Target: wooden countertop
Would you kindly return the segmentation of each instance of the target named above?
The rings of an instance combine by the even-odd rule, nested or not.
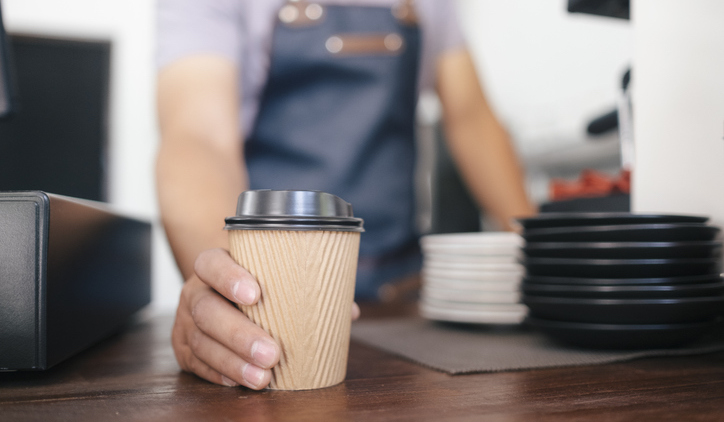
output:
[[[170,344],[171,315],[160,315],[135,322],[122,333],[45,372],[0,373],[0,421],[121,421],[125,420],[162,421],[238,420],[251,421],[332,421],[337,420],[384,421],[388,420],[435,421],[480,420],[528,421],[708,420],[724,421],[724,353],[686,357],[645,359],[609,365],[453,376],[431,370],[353,341],[351,345],[347,380],[340,385],[325,389],[299,392],[261,391],[216,386],[178,370]],[[368,318],[387,318],[415,311],[409,306],[395,312],[383,307],[365,307],[362,313]]]

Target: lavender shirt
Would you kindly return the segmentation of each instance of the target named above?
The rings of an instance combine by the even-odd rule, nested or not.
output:
[[[231,60],[242,70],[240,75],[241,105],[241,119],[244,136],[248,136],[256,116],[262,90],[265,83],[269,66],[272,35],[276,15],[285,0],[157,0],[157,31],[157,66],[160,68],[182,57],[197,54],[218,54]],[[443,52],[463,48],[464,40],[458,25],[454,2],[449,0],[416,0],[415,5],[420,21],[423,42],[419,86],[420,91],[434,88],[436,59]],[[320,0],[320,4],[348,4],[392,7],[399,0]]]

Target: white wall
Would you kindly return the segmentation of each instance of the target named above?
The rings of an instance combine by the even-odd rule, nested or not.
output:
[[[635,49],[633,106],[636,158],[633,176],[633,206],[635,211],[682,213],[710,215],[716,224],[724,225],[724,2],[717,0],[635,0],[633,9]]]
[[[153,304],[157,309],[173,309],[177,303],[181,282],[158,224],[153,177],[153,159],[158,141],[154,105],[154,71],[153,62],[154,0],[2,0],[4,22],[9,32],[86,39],[108,40],[112,42],[110,109],[109,164],[109,200],[120,210],[154,222]]]

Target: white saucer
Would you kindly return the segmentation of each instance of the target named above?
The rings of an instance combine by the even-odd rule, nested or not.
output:
[[[471,233],[437,234],[422,236],[421,241],[423,247],[430,245],[473,245],[482,246],[486,245],[493,246],[502,246],[509,245],[522,246],[524,242],[521,236],[515,233],[509,232],[473,232]]]
[[[431,320],[453,322],[488,324],[520,324],[525,318],[527,314],[527,309],[515,311],[500,312],[496,311],[475,311],[448,309],[443,309],[421,303],[420,306],[420,312],[423,317]]]
[[[458,311],[456,310],[463,310],[477,312],[519,312],[527,309],[526,305],[519,303],[469,303],[465,302],[441,300],[428,298],[424,298],[419,302],[427,306],[437,309]]]
[[[499,303],[504,304],[519,303],[521,299],[521,293],[518,291],[472,291],[438,288],[428,285],[424,285],[421,291],[422,300],[428,301],[432,300],[469,303],[486,303],[484,304]]]
[[[423,278],[423,287],[427,286],[433,288],[457,291],[474,292],[515,292],[520,291],[521,279],[519,278],[509,281],[482,281],[460,280],[447,280],[435,278]]]
[[[510,262],[490,263],[492,262],[470,262],[466,263],[460,262],[448,262],[436,260],[431,260],[425,259],[423,265],[423,269],[428,269],[451,270],[457,271],[488,272],[513,272],[518,271],[524,267],[520,264],[514,261]]]
[[[520,246],[516,244],[504,245],[478,245],[472,244],[468,245],[462,244],[422,244],[422,249],[425,254],[467,255],[486,256],[507,256],[520,253]]]
[[[521,257],[517,254],[497,255],[490,256],[482,255],[466,255],[444,254],[437,254],[432,253],[423,255],[426,263],[437,263],[449,265],[458,264],[462,266],[486,264],[518,264]]]
[[[519,265],[515,267],[511,267],[506,271],[492,271],[470,270],[441,269],[437,268],[423,268],[423,278],[433,278],[449,280],[470,280],[487,281],[519,279],[523,277],[525,271],[523,267]]]

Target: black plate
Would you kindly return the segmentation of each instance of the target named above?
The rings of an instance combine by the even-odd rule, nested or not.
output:
[[[699,276],[672,277],[650,278],[622,278],[618,279],[600,278],[553,277],[537,276],[527,276],[523,279],[523,283],[535,284],[576,285],[612,286],[635,285],[669,285],[692,284],[705,284],[718,282],[722,281],[721,274],[718,272]]]
[[[680,324],[643,325],[599,324],[565,322],[551,321],[529,317],[525,322],[562,343],[579,347],[616,350],[667,348],[680,346],[698,339],[712,330],[719,325],[716,321]]]
[[[637,214],[618,212],[614,212],[608,213],[604,212],[602,213],[542,213],[534,217],[517,220],[524,229],[579,226],[610,225],[639,224],[693,223],[704,223],[708,221],[708,217],[701,216],[681,215],[647,214]]]
[[[595,277],[608,278],[648,278],[690,276],[709,274],[721,271],[721,258],[689,259],[665,259],[647,260],[623,259],[613,260],[579,259],[539,258],[527,258],[523,261],[527,275],[537,276],[573,277],[591,278]]]
[[[722,242],[712,241],[700,241],[696,242],[528,242],[522,250],[527,257],[598,259],[674,259],[719,257],[722,253]]]
[[[561,321],[612,324],[668,324],[692,322],[699,322],[712,319],[724,313],[724,296],[675,299],[608,299],[564,298],[523,295],[522,302],[529,307],[531,317]]]
[[[699,284],[657,285],[617,286],[600,286],[580,285],[576,286],[566,285],[522,283],[522,291],[525,295],[570,298],[593,298],[602,299],[606,298],[613,299],[649,299],[718,296],[724,295],[724,280],[715,283]]]
[[[524,231],[522,236],[528,242],[673,242],[696,241],[712,241],[721,230],[717,227],[701,223],[673,223],[671,224],[643,224],[621,225],[591,226],[544,228]]]

